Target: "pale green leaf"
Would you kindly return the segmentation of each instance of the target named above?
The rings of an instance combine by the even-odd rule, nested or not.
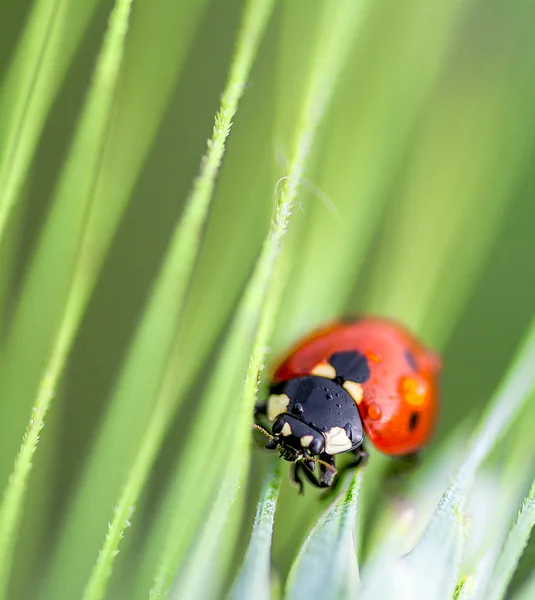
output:
[[[535,524],[535,484],[534,482],[525,500],[516,520],[513,525],[487,585],[484,598],[490,600],[500,600],[505,597],[506,591],[529,540],[533,528]]]
[[[259,600],[270,600],[271,576],[271,548],[275,513],[280,485],[280,466],[278,462],[266,479],[258,505],[250,541],[242,566],[229,596],[229,600],[248,600],[253,596]]]
[[[131,400],[133,394],[143,394],[147,372],[142,367],[150,360],[154,370],[154,380],[162,379],[155,408],[115,510],[105,541],[84,592],[85,600],[93,600],[103,596],[117,550],[135,506],[163,440],[173,412],[177,373],[175,358],[175,346],[182,343],[175,336],[184,303],[187,286],[193,271],[200,243],[200,234],[211,200],[216,177],[224,154],[225,144],[259,44],[271,14],[273,0],[253,0],[245,14],[241,33],[238,39],[235,56],[222,98],[221,108],[216,116],[212,137],[209,141],[207,151],[201,162],[201,168],[186,205],[185,214],[176,228],[169,252],[132,349],[123,371],[123,377],[118,384],[116,406]],[[147,350],[159,344],[161,348],[161,362],[147,354]]]
[[[309,534],[298,555],[288,577],[285,597],[289,600],[304,600],[317,597],[344,599],[351,599],[355,597],[359,579],[356,540],[356,524],[357,506],[362,478],[362,469],[352,476],[347,491],[327,509]]]

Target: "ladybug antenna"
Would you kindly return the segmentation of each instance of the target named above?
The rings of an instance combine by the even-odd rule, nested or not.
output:
[[[275,439],[274,438],[274,436],[270,434],[267,430],[260,426],[255,423],[251,425],[251,429],[257,430],[259,431],[271,440]]]
[[[334,474],[338,473],[337,472],[336,468],[332,465],[316,457],[312,456],[306,458],[325,467]]]

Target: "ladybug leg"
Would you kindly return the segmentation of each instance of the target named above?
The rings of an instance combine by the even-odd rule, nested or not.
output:
[[[328,488],[332,487],[334,481],[336,477],[336,473],[324,465],[320,464],[319,481],[320,485],[317,487]],[[334,457],[330,455],[326,454],[322,454],[319,458],[324,462],[334,468]]]
[[[349,470],[355,469],[363,465],[367,462],[369,456],[367,450],[364,446],[360,446],[351,452],[355,456],[354,460],[346,464],[338,473],[338,479],[340,479],[340,476]]]
[[[298,488],[299,495],[304,495],[304,485],[302,480],[300,476],[301,463],[292,463],[290,467],[290,481],[293,486]]]
[[[360,446],[351,452],[355,457],[353,460],[345,465],[338,471],[330,488],[325,494],[325,496],[332,496],[337,490],[343,478],[343,476],[347,471],[355,469],[365,464],[368,459],[368,452],[364,446]]]
[[[304,486],[301,478],[301,474],[304,475],[311,485],[317,488],[324,488],[329,486],[330,484],[322,480],[322,476],[321,471],[319,481],[306,464],[302,462],[292,463],[290,472],[292,484],[299,488],[299,494],[304,495]],[[332,473],[327,469],[325,470],[332,475]]]

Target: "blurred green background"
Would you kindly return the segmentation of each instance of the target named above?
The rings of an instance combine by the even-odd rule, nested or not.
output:
[[[495,389],[533,313],[535,298],[535,201],[535,110],[535,3],[525,0],[488,0],[468,3],[455,0],[379,0],[368,5],[314,147],[293,215],[283,259],[289,274],[269,354],[271,360],[297,337],[320,322],[345,312],[371,312],[396,316],[444,354],[442,413],[436,440],[442,439],[458,422],[477,415]],[[125,205],[107,251],[36,454],[8,598],[34,598],[60,536],[61,525],[104,417],[113,388],[204,151],[230,63],[244,2],[135,0],[105,162],[102,198],[124,197]],[[296,122],[326,0],[277,1],[231,133],[181,326],[182,352],[175,365],[185,376],[178,392],[184,395],[117,561],[109,597],[146,597],[131,581],[178,460],[236,306],[268,230],[278,180],[285,174]],[[79,116],[113,3],[107,0],[72,1],[55,75],[61,84],[49,112],[1,249],[1,335],[7,339],[23,286]],[[294,490],[283,489],[273,560],[283,573],[319,508],[312,490],[296,509]],[[75,537],[71,583],[55,597],[77,598],[93,562],[75,556],[96,556],[113,508],[105,499],[103,513],[91,515]],[[1,398],[0,422],[2,486],[6,481],[33,404],[31,396]],[[33,2],[9,0],[0,3],[0,75],[5,78]],[[239,535],[238,561],[244,546],[266,460],[255,452],[247,505],[249,514]],[[142,415],[115,442],[135,445],[144,431]],[[216,429],[199,442],[210,447],[221,463],[226,455]],[[121,480],[129,465],[129,452],[118,454],[117,475]],[[39,314],[42,299],[34,297],[33,307]],[[36,340],[25,339],[29,353]],[[97,545],[84,537],[91,530]]]

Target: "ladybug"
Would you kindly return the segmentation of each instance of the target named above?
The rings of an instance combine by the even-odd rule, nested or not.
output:
[[[357,467],[367,459],[365,440],[369,440],[380,452],[392,456],[412,456],[424,446],[433,432],[438,406],[438,377],[441,367],[440,356],[427,348],[407,330],[395,321],[377,317],[366,317],[352,322],[335,322],[316,330],[296,345],[275,369],[268,400],[255,405],[255,427],[270,438],[265,448],[277,450],[282,458],[292,463],[291,480],[303,493],[302,473],[315,487],[326,488],[332,487],[337,473],[334,462],[335,455],[351,452],[353,460],[342,469]],[[271,425],[271,433],[261,425],[267,420]],[[316,476],[316,463],[319,468]]]

